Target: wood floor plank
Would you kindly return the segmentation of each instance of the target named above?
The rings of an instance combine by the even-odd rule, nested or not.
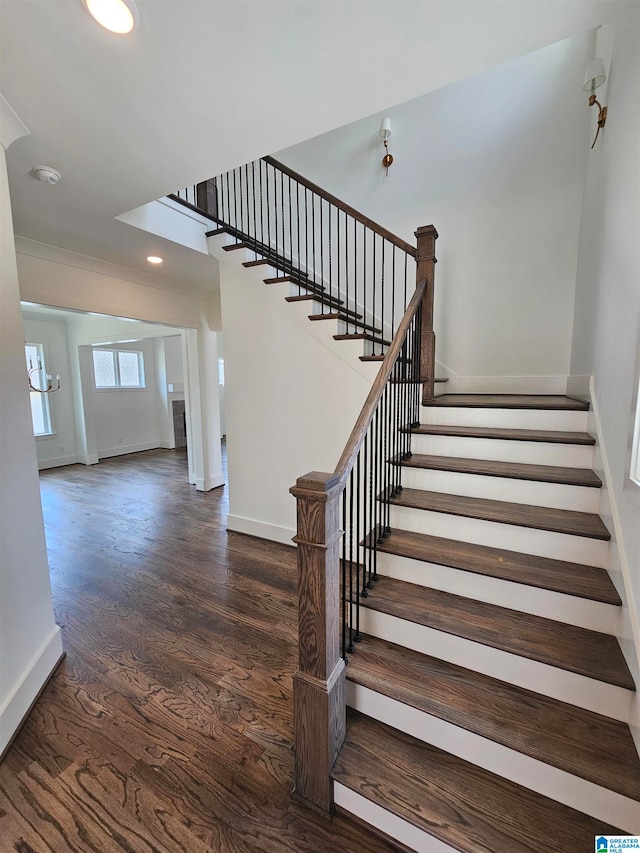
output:
[[[361,600],[361,605],[403,619],[470,640],[633,691],[635,685],[617,641],[613,636],[436,590],[381,576],[367,598]]]
[[[333,778],[375,803],[390,810],[431,835],[465,853],[531,853],[535,850],[556,850],[579,851],[592,849],[596,834],[621,834],[618,830],[543,797],[355,712],[349,710],[347,737],[334,767]]]
[[[514,429],[509,428],[419,424],[419,425],[411,428],[411,432],[417,434],[509,440],[586,445],[595,445],[595,438],[586,432],[578,432],[546,430]]]
[[[408,459],[393,459],[393,464],[400,464],[407,467],[429,470],[447,471],[520,480],[535,481],[548,483],[600,488],[603,484],[599,477],[589,469],[522,463],[495,461],[420,454],[413,453]]]
[[[397,495],[392,497],[390,501],[392,505],[402,506],[460,516],[472,517],[489,521],[608,541],[612,537],[599,515],[589,513],[479,498],[455,495],[415,489],[405,488]]]
[[[522,553],[393,528],[383,539],[377,539],[377,547],[379,551],[429,563],[433,563],[471,572],[618,606],[622,602],[606,570],[574,563]]]
[[[636,800],[640,801],[640,761],[628,725],[438,659],[393,644],[381,639],[364,635],[350,659],[346,675],[349,680],[553,766]]]
[[[444,394],[434,398],[424,405],[428,407],[500,408],[521,409],[537,409],[575,411],[587,411],[590,403],[561,395],[529,395],[507,394]]]
[[[67,655],[0,766],[0,851],[10,853],[95,853],[200,850],[222,853],[274,853],[304,851],[391,853],[393,846],[342,817],[330,821],[291,802],[293,783],[292,722],[292,675],[297,665],[297,573],[295,549],[226,531],[227,489],[201,493],[189,486],[186,453],[162,450],[104,460],[94,467],[74,466],[42,472],[41,485],[55,611]]]

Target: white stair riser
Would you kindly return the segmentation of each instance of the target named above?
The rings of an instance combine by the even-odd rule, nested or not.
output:
[[[392,506],[390,517],[391,527],[510,550],[603,568],[608,566],[609,543],[605,541],[519,526],[398,506]]]
[[[416,468],[406,465],[402,472],[402,483],[405,487],[462,496],[476,497],[530,505],[550,507],[592,513],[598,513],[600,498],[600,489],[596,488],[516,479],[484,475]]]
[[[614,635],[619,628],[620,610],[617,606],[496,578],[387,553],[379,552],[377,558],[377,570],[379,575],[473,599],[588,629]]]
[[[460,637],[361,606],[360,611],[360,630],[365,633],[515,685],[627,723],[633,693],[623,688],[600,682],[590,678]]]
[[[460,426],[469,426],[568,431],[587,431],[587,412],[579,411],[532,410],[518,409],[471,408],[442,406],[437,407],[423,406],[421,410],[420,421],[426,424],[444,424]]]
[[[341,783],[334,782],[334,801],[337,807],[351,814],[401,843],[408,849],[421,853],[458,853],[455,849],[426,833],[408,821],[381,807]]]
[[[421,454],[474,459],[479,459],[541,465],[550,465],[591,469],[593,462],[593,446],[552,443],[435,435],[416,434],[412,435],[412,452]]]
[[[508,780],[626,831],[635,833],[640,831],[640,806],[637,802],[594,783],[514,750],[360,685],[347,681],[347,704],[358,711]]]

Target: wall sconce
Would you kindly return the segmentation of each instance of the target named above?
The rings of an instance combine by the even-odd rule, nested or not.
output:
[[[383,140],[385,150],[385,154],[382,160],[382,164],[385,169],[386,175],[388,175],[388,168],[393,162],[393,158],[388,149],[388,140],[391,134],[390,118],[384,118],[381,123],[379,133],[379,135]]]
[[[595,89],[599,88],[606,80],[606,76],[604,68],[604,63],[602,58],[595,58],[587,67],[583,89],[590,92],[589,103],[590,107],[596,105],[599,109],[596,135],[591,146],[592,150],[595,145],[601,128],[605,126],[607,115],[607,106],[603,107],[595,97]]]
[[[60,375],[56,375],[55,379],[57,384],[56,388],[53,385],[53,375],[44,373],[41,362],[38,359],[38,364],[34,367],[31,358],[29,361],[28,380],[29,390],[34,392],[43,393],[52,393],[60,389]],[[37,376],[37,386],[33,384],[34,374]]]

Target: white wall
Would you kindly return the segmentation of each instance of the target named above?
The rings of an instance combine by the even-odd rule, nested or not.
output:
[[[600,421],[602,467],[608,475],[608,491],[605,518],[618,547],[612,575],[625,601],[622,643],[632,667],[640,652],[640,488],[630,480],[631,444],[640,371],[640,249],[640,100],[637,93],[640,76],[640,12],[599,30],[596,54],[604,58],[609,80],[596,94],[609,109],[608,119],[595,148],[589,154],[580,240],[571,369],[575,377],[593,374],[593,398]],[[635,722],[637,741],[640,748],[640,703],[636,703]],[[591,114],[593,134],[596,111]]]
[[[248,280],[245,270],[239,271],[233,261],[221,262],[221,279],[227,395],[226,408],[229,479],[229,529],[289,543],[295,534],[296,520],[295,500],[289,493],[297,478],[313,470],[333,472],[370,387],[364,376],[314,337],[311,327],[325,324],[310,323],[306,317],[310,310],[308,303],[288,304],[284,298],[283,285],[266,287],[257,274],[256,281]],[[332,341],[333,346],[349,347]]]
[[[45,318],[38,318],[23,312],[26,341],[43,344],[46,367],[49,373],[61,375],[61,389],[48,395],[53,434],[49,436],[40,436],[35,438],[38,463],[38,469],[42,469],[75,463],[77,454],[77,440],[74,413],[74,400],[68,342],[67,325],[63,319]]]
[[[581,92],[585,67],[592,54],[593,35],[587,34],[552,46],[273,155],[413,244],[416,227],[433,223],[438,230],[436,282],[437,360],[459,376],[567,376],[569,368],[579,222],[586,157],[589,112]],[[390,150],[395,159],[387,178],[381,165],[383,146],[377,134],[382,116],[391,118]]]
[[[2,483],[0,510],[0,756],[7,746],[62,654],[60,631],[54,620],[40,498],[36,453],[33,439],[29,395],[25,372],[24,333],[21,314],[11,209],[6,168],[5,147],[27,129],[20,130],[7,138],[6,103],[0,98],[0,388],[0,479]]]
[[[156,380],[156,368],[153,340],[115,345],[112,349],[123,349],[142,352],[143,356],[146,381],[146,387],[139,389],[93,389],[93,403],[92,407],[95,420],[98,459],[160,447],[160,432],[158,414],[158,392]]]

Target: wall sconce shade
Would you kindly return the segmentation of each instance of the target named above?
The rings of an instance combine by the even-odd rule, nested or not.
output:
[[[598,107],[597,131],[593,142],[591,148],[595,146],[600,130],[605,126],[608,108],[601,105],[595,96],[595,89],[599,88],[606,80],[606,75],[604,67],[604,62],[602,58],[595,58],[587,67],[583,89],[590,92],[589,105]]]
[[[593,91],[603,85],[606,80],[606,76],[604,66],[604,62],[602,58],[596,58],[589,64],[587,68],[583,87],[584,91]]]
[[[383,139],[387,139],[391,136],[391,131],[390,118],[386,117],[382,119],[379,132],[379,136]]]

